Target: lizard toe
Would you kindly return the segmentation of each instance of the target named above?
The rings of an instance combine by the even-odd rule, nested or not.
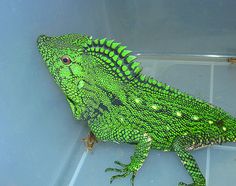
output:
[[[130,164],[124,164],[118,161],[115,161],[114,163],[122,167],[123,168],[118,169],[120,168],[109,168],[105,169],[105,172],[117,172],[122,174],[113,175],[110,179],[110,185],[115,179],[119,178],[123,178],[129,176],[131,173],[132,175],[130,181],[131,181],[131,185],[134,186],[134,181],[136,174],[137,171],[131,169],[132,165],[131,167]]]

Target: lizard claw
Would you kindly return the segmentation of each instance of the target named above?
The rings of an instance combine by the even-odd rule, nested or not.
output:
[[[118,161],[114,161],[114,163],[122,167],[126,167],[127,165],[128,164],[124,164]]]
[[[105,169],[105,173],[106,172],[112,171],[122,173],[120,174],[115,175],[110,178],[110,185],[115,179],[119,178],[123,178],[128,176],[128,175],[132,174],[130,181],[131,181],[131,185],[134,186],[134,180],[136,175],[136,171],[134,171],[130,170],[129,165],[130,164],[124,164],[118,161],[115,161],[114,163],[122,167],[123,168],[118,169],[120,168],[109,168]]]
[[[117,168],[106,168],[105,171],[106,172],[112,171],[117,172],[122,172],[122,170]]]
[[[179,182],[178,186],[188,186],[188,185],[182,182]]]
[[[123,178],[129,175],[128,174],[128,173],[123,173],[125,174],[115,175],[110,178],[110,185],[114,180],[115,179],[119,178]]]

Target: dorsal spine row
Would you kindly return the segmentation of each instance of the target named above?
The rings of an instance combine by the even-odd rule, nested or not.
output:
[[[134,80],[135,83],[140,86],[144,86],[148,88],[155,89],[161,89],[166,91],[170,91],[179,92],[176,90],[174,90],[170,87],[158,81],[151,77],[141,74],[142,68],[140,64],[141,63],[134,61],[138,58],[135,56],[131,55],[132,51],[128,50],[126,50],[127,46],[123,46],[119,43],[112,40],[108,40],[105,38],[102,39],[96,39],[94,40],[90,39],[84,46],[85,53],[92,55],[95,57],[109,69],[112,73],[112,75],[117,76],[123,80],[125,81]]]
[[[97,58],[109,68],[107,69],[112,69],[113,73],[113,75],[118,75],[121,79],[125,80],[129,80],[133,79],[139,75],[142,70],[140,63],[135,61],[137,58],[136,56],[130,55],[133,52],[129,50],[126,50],[126,46],[121,46],[120,43],[114,42],[114,40],[108,40],[105,38],[100,40],[98,39],[93,40],[89,40],[87,44],[84,46],[85,52],[96,57]]]

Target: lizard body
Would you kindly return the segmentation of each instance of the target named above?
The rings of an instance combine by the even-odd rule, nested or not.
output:
[[[70,105],[72,111],[75,118],[79,119],[88,120],[88,124],[92,132],[98,140],[129,143],[135,144],[135,151],[129,164],[124,164],[117,161],[114,162],[122,168],[109,168],[105,171],[116,171],[118,174],[112,177],[110,182],[117,178],[124,177],[131,175],[131,180],[132,186],[137,172],[140,169],[149,153],[150,149],[156,149],[166,151],[175,151],[193,180],[192,184],[179,183],[179,186],[206,186],[205,179],[200,170],[196,162],[189,151],[210,145],[236,141],[236,119],[232,116],[220,108],[178,90],[141,73],[142,68],[136,59],[126,47],[112,40],[102,39],[93,39],[85,35],[75,34],[69,34],[56,37],[50,37],[43,35],[39,36],[38,41],[38,48],[49,70],[56,82],[63,91]]]

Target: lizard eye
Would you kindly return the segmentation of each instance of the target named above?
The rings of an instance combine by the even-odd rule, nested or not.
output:
[[[67,65],[71,63],[71,59],[67,56],[63,56],[62,55],[61,60],[64,64],[68,64]]]

